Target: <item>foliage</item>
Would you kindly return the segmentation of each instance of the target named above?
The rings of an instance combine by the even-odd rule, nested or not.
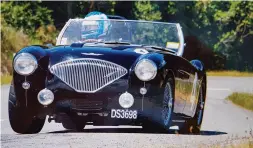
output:
[[[156,3],[148,1],[136,1],[135,4],[135,13],[134,13],[136,18],[142,20],[151,20],[149,21],[157,20],[161,20],[161,12],[159,11],[159,7]]]
[[[1,12],[2,16],[7,24],[17,30],[21,30],[26,34],[34,41],[38,40],[42,43],[54,43],[55,41],[56,36],[57,32],[55,27],[53,24],[53,20],[51,16],[52,11],[45,7],[41,7],[41,2],[16,2],[12,1],[10,2],[2,2],[1,5]]]
[[[220,63],[216,67],[214,63],[214,70],[221,66],[220,64],[224,65],[223,68],[231,69],[244,70],[249,70],[253,71],[253,66],[252,53],[252,43],[249,41],[253,39],[253,2],[239,1],[225,1],[221,2],[213,1],[199,1],[195,2],[170,2],[168,6],[168,12],[171,18],[182,24],[185,35],[196,36],[205,45],[213,51],[215,56],[223,57],[225,62],[224,64]],[[214,56],[213,60],[216,60]],[[172,8],[177,8],[176,10]]]
[[[231,95],[227,97],[227,99],[240,106],[249,110],[252,110],[253,112],[253,94],[247,93],[235,93],[231,94]]]
[[[13,54],[22,48],[28,45],[29,41],[29,39],[27,35],[23,33],[22,29],[17,31],[14,27],[8,26],[4,19],[4,18],[1,17],[1,74],[6,74],[11,73],[12,69],[12,67],[11,63]]]
[[[41,41],[43,45],[44,44],[51,43],[55,43],[56,41],[56,36],[58,32],[57,30],[56,32],[56,29],[54,25],[46,25],[48,26],[43,26],[39,27],[36,31],[35,38]]]
[[[250,44],[246,45],[248,40],[253,38],[253,2],[239,1],[235,1],[237,2],[230,2],[228,5],[226,10],[218,10],[214,15],[214,19],[218,24],[219,22],[219,28],[221,32],[221,34],[218,38],[218,42],[214,45],[214,50],[218,51],[224,54],[227,58],[229,63],[232,63],[232,65],[227,65],[230,67],[234,67],[235,69],[244,70],[253,70],[253,65],[252,54],[250,55],[249,53],[253,53],[252,47],[252,43],[250,47]],[[240,68],[244,66],[244,69]]]
[[[10,75],[1,75],[1,85],[6,84],[10,84],[12,80],[12,76]]]
[[[34,34],[36,29],[41,26],[44,26],[48,24],[53,24],[53,19],[51,18],[51,14],[52,10],[47,9],[46,7],[42,7],[40,6],[41,2],[16,2],[10,1],[12,2],[2,2],[1,5],[1,13],[5,20],[7,24],[8,24],[17,29],[22,29],[26,33],[30,35]]]

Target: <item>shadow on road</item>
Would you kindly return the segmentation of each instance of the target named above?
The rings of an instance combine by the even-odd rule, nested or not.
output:
[[[95,128],[93,129],[83,129],[82,131],[66,130],[58,131],[48,132],[51,133],[55,134],[64,133],[136,133],[153,134],[177,134],[177,131],[175,130],[171,130],[168,132],[159,131],[155,132],[147,132],[145,131],[141,128]],[[199,135],[203,135],[207,136],[220,135],[226,134],[228,133],[217,131],[201,131],[200,134],[196,134]],[[182,134],[185,135],[194,135],[192,134]]]

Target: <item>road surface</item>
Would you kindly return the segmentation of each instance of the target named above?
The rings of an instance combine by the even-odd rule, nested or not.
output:
[[[207,99],[203,123],[200,135],[184,135],[172,134],[175,132],[167,133],[144,133],[140,127],[123,126],[115,127],[100,127],[86,126],[83,132],[76,133],[73,131],[64,130],[61,124],[53,123],[46,123],[42,130],[39,134],[21,135],[14,133],[9,125],[7,108],[9,88],[8,85],[1,86],[1,146],[14,148],[17,147],[70,147],[74,148],[81,147],[131,147],[129,148],[138,147],[194,147],[204,145],[210,145],[217,144],[221,146],[230,143],[238,143],[242,140],[247,140],[249,137],[252,138],[253,134],[251,133],[253,128],[253,112],[241,108],[224,99],[225,97],[235,91],[244,92],[249,92],[253,93],[253,78],[227,77],[208,77],[208,86]]]

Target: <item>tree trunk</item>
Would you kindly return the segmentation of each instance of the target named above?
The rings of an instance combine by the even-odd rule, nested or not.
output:
[[[73,17],[72,13],[73,15],[72,10],[73,2],[67,2],[67,10],[68,18],[72,18]]]

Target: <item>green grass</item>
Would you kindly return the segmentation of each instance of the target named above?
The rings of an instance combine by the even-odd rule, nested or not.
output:
[[[1,85],[6,84],[10,84],[12,79],[12,76],[8,75],[5,75],[1,76]]]
[[[233,71],[208,71],[207,74],[209,76],[227,76],[242,77],[253,77],[253,72],[247,72]]]
[[[240,93],[236,92],[232,94],[225,99],[227,99],[231,101],[235,104],[240,106],[246,109],[253,111],[253,94],[249,93]]]

